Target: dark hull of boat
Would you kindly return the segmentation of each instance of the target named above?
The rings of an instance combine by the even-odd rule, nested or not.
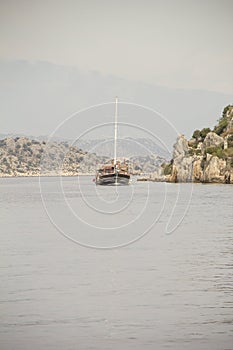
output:
[[[124,174],[105,174],[107,175],[102,175],[97,178],[96,181],[96,185],[129,185],[130,175]]]

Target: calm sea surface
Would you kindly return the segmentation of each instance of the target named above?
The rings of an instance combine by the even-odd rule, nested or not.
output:
[[[136,182],[128,187],[96,187],[91,177],[82,177],[79,181],[75,178],[64,178],[61,185],[56,178],[43,178],[40,190],[38,178],[0,179],[1,257],[0,272],[1,276],[0,299],[0,350],[38,350],[135,349],[172,349],[187,350],[192,349],[229,350],[233,348],[233,185],[206,185],[147,183]],[[92,249],[84,246],[103,248],[125,246],[117,249]]]

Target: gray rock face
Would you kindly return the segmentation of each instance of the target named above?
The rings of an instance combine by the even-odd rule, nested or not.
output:
[[[228,125],[227,124],[227,129],[226,130],[228,131],[233,129],[233,117],[232,117]],[[231,111],[233,112],[233,110]],[[233,113],[232,113],[232,114],[233,114]]]
[[[193,161],[192,157],[184,157],[180,158],[179,156],[174,162],[174,166],[176,170],[176,182],[191,182],[192,180],[192,175]]]
[[[173,168],[171,177],[173,182],[187,182],[192,181],[192,165],[193,161],[192,157],[189,156],[189,148],[187,139],[182,135],[178,137],[173,149]]]
[[[222,159],[214,155],[202,153],[202,154],[190,154],[193,152],[193,148],[188,146],[188,142],[183,135],[178,138],[176,144],[174,145],[173,160],[172,173],[167,179],[168,181],[175,182],[197,182],[220,183],[233,183],[233,168],[230,163],[227,159]],[[202,150],[205,150],[209,147],[217,147],[221,145],[224,141],[224,139],[212,132],[207,134],[207,135],[202,145]],[[200,147],[197,146],[196,150],[200,152]]]
[[[205,138],[202,145],[202,152],[204,152],[207,148],[212,147],[216,147],[220,146],[224,144],[224,139],[215,133],[213,132],[209,132]]]
[[[189,149],[188,142],[184,135],[182,135],[178,137],[176,142],[174,146],[173,147],[173,157],[174,159],[181,156],[183,157],[187,155]]]
[[[204,128],[200,131],[198,130],[194,133],[194,137],[188,141],[183,135],[179,136],[173,148],[173,158],[170,163],[163,166],[164,171],[163,175],[168,182],[188,182],[229,183],[233,184],[233,105],[229,105],[224,108],[222,115],[214,129],[215,132],[208,132],[209,128]]]
[[[226,169],[226,161],[215,156],[208,155],[206,162],[205,169],[202,180],[204,182],[213,182],[220,183],[224,182],[225,175]]]

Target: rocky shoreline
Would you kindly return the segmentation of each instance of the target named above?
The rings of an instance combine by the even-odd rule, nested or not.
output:
[[[37,177],[69,177],[86,176],[95,176],[95,174],[94,173],[90,173],[86,174],[85,173],[69,174],[64,173],[59,175],[60,174],[33,174],[27,173],[29,174],[15,175],[17,176],[11,175],[0,175],[0,178],[12,178],[16,177],[20,178]]]
[[[233,105],[225,106],[222,116],[217,124],[212,131],[208,127],[201,130],[195,130],[192,137],[189,141],[184,135],[180,135],[173,147],[173,157],[169,163],[163,165],[159,172],[145,179],[147,181],[162,181],[175,183],[178,182],[211,183],[233,184]]]

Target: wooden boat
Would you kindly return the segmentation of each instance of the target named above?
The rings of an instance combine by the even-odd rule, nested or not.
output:
[[[114,158],[111,162],[110,164],[105,164],[97,170],[96,175],[96,180],[95,178],[96,185],[129,185],[130,175],[128,166],[124,160],[123,164],[120,160],[117,160],[117,130],[118,132],[117,123],[118,102],[118,98],[116,96],[115,105],[115,128],[114,126],[115,131],[114,138]]]
[[[130,176],[128,169],[127,163],[123,163],[123,164],[118,161],[115,166],[115,164],[112,160],[112,164],[107,164],[103,165],[100,169],[97,170],[96,179],[96,185],[127,185],[129,184]]]

